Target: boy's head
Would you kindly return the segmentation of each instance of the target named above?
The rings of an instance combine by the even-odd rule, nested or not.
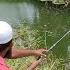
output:
[[[1,21],[0,22],[0,44],[4,44],[9,42],[12,38],[12,28],[7,22]]]
[[[1,21],[0,22],[0,51],[3,50],[4,50],[4,48],[8,47],[12,40],[12,35],[13,31],[12,33],[12,28],[7,22]]]

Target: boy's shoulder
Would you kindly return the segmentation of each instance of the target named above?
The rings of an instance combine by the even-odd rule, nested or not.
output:
[[[5,63],[5,62],[4,58],[0,57],[0,70],[11,70],[9,68]]]

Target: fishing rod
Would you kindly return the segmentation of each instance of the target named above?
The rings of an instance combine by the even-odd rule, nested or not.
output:
[[[60,41],[70,33],[70,30],[66,33],[55,43],[47,50],[44,52],[44,54],[48,52],[54,48]],[[41,62],[42,62],[45,57],[43,56],[41,56],[36,59]],[[38,65],[40,63],[37,62],[34,64]]]
[[[60,41],[70,33],[70,30],[66,33],[55,43],[47,50],[43,53],[46,53],[53,49]],[[36,60],[38,60],[44,56],[40,56],[42,57],[38,57],[38,59]]]
[[[68,32],[63,35],[60,39],[49,48],[46,52],[48,52],[54,48],[60,41],[70,33],[70,29]]]

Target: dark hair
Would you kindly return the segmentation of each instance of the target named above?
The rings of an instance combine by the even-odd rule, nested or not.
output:
[[[9,42],[4,44],[0,44],[0,52],[1,52],[7,48],[10,44],[12,41],[11,39]]]

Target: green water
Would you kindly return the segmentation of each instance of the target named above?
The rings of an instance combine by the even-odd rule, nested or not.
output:
[[[0,20],[2,20],[6,21],[11,24],[13,28],[16,28],[16,25],[18,28],[19,24],[21,26],[23,24],[28,25],[26,26],[30,26],[28,28],[33,31],[35,30],[36,32],[35,36],[34,34],[36,40],[37,39],[40,37],[42,37],[37,41],[41,41],[36,43],[40,45],[38,46],[39,45],[35,45],[39,48],[47,48],[45,47],[49,48],[57,41],[69,30],[70,30],[70,10],[63,10],[65,11],[59,10],[49,10],[47,9],[45,4],[38,1],[34,1],[30,0],[32,1],[28,0],[30,1],[16,2],[11,2],[13,3],[7,2],[1,2],[0,5]],[[59,42],[52,50],[54,55],[56,55],[57,58],[63,58],[64,60],[68,60],[66,59],[70,58],[70,34],[69,34]],[[31,39],[31,36],[30,37]]]

